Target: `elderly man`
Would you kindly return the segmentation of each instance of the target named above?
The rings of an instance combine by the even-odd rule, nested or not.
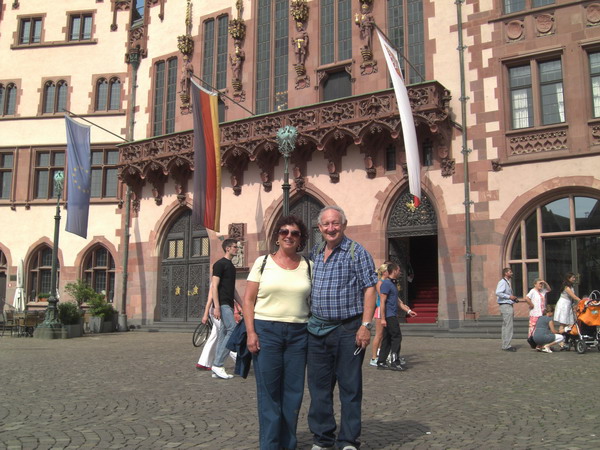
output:
[[[322,209],[318,217],[318,226],[325,242],[313,249],[311,257],[314,263],[311,302],[312,316],[309,321],[309,333],[307,367],[308,384],[311,400],[308,417],[309,427],[314,436],[312,450],[340,448],[347,450],[356,449],[360,446],[362,389],[362,365],[364,357],[364,350],[370,342],[371,324],[375,306],[377,276],[372,258],[362,246],[345,236],[347,221],[342,208],[329,206]],[[337,439],[333,403],[333,389],[338,382],[341,407],[341,422]]]

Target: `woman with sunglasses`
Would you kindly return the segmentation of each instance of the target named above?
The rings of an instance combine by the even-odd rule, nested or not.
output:
[[[307,228],[301,220],[293,215],[280,218],[275,227],[277,252],[257,258],[250,272],[243,303],[243,312],[247,333],[247,347],[252,354],[257,390],[260,450],[296,449],[297,445],[296,430],[304,389],[307,342],[307,324],[309,312],[308,298],[311,290],[311,262],[297,253],[303,249],[308,237]]]

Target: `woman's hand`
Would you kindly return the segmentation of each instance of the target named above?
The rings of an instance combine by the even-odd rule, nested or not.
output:
[[[256,354],[260,349],[260,345],[258,335],[254,332],[248,332],[247,335],[247,347],[250,352]]]

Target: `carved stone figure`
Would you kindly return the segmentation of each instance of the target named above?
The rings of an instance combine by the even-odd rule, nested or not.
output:
[[[238,47],[237,47],[234,54],[230,56],[230,62],[232,70],[232,75],[234,80],[241,80],[241,77],[243,62],[245,58],[245,52]]]
[[[295,38],[292,38],[292,45],[294,46],[294,50],[296,59],[296,65],[300,65],[304,66],[305,63],[308,46],[309,37],[307,32],[301,26],[298,27],[299,33]]]

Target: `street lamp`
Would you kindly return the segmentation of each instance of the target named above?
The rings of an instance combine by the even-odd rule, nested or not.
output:
[[[57,292],[57,271],[60,222],[60,199],[63,191],[64,181],[64,175],[63,171],[57,171],[54,176],[54,189],[57,196],[56,213],[54,217],[55,222],[53,248],[52,253],[51,284],[50,294],[44,322],[37,327],[34,334],[35,337],[49,339],[60,338],[62,333],[62,325],[58,318],[58,311],[57,306],[58,300],[56,296]]]
[[[295,148],[295,143],[298,133],[295,127],[289,125],[279,129],[276,135],[280,153],[284,156],[284,182],[282,186],[283,194],[283,216],[289,215],[289,194],[290,190],[289,177],[289,171],[288,166],[290,157]]]

